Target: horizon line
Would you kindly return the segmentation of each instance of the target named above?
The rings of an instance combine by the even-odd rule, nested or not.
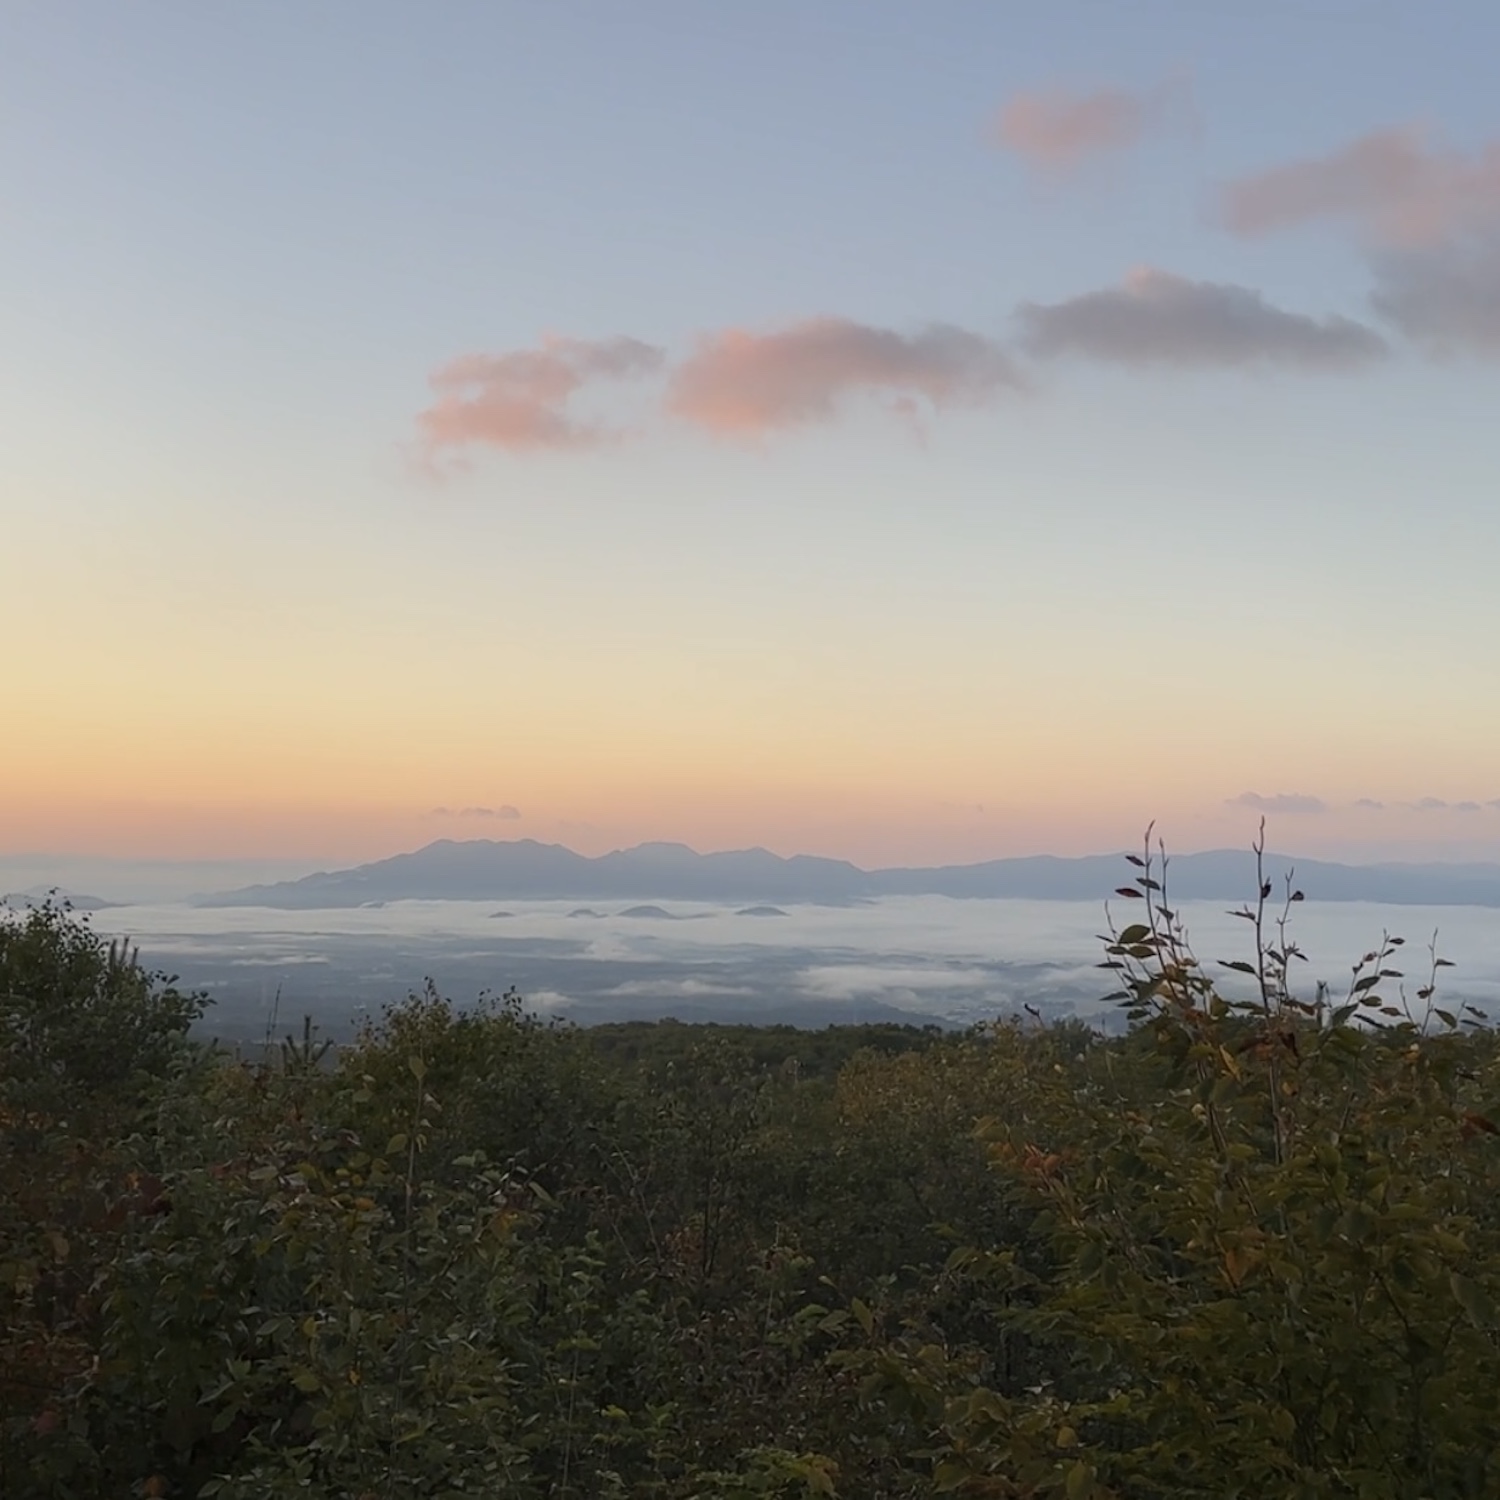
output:
[[[679,839],[645,839],[589,855],[563,842],[521,835],[511,838],[445,836],[363,859],[277,854],[185,856],[0,849],[0,861],[29,862],[85,861],[104,865],[200,868],[218,866],[295,865],[306,867],[308,874],[341,873],[439,847],[530,845],[542,849],[558,849],[590,862],[652,848],[683,850],[697,858],[762,853],[779,860],[811,859],[846,866],[862,873],[902,870],[946,870],[1039,859],[1073,863],[1096,859],[1125,859],[1138,853],[1138,847],[1102,849],[1080,854],[1064,854],[1043,850],[936,863],[861,864],[846,857],[801,850],[785,855],[758,843],[719,848],[700,848]],[[1296,854],[1268,847],[1264,857],[1354,868],[1390,866],[1433,867],[1500,867],[1500,851],[1488,858],[1396,857],[1383,856],[1367,859]],[[1205,847],[1166,847],[1167,861],[1212,854],[1255,854],[1253,845],[1212,844]],[[1153,845],[1153,861],[1161,857]]]

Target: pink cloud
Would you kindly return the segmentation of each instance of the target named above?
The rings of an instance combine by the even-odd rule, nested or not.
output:
[[[1238,235],[1253,236],[1290,228],[1319,219],[1345,220],[1380,244],[1409,247],[1433,244],[1456,233],[1500,222],[1500,143],[1491,143],[1472,155],[1430,143],[1425,132],[1413,126],[1372,132],[1327,155],[1290,163],[1230,183],[1222,194],[1224,224]]]
[[[987,400],[1003,388],[1020,389],[1025,383],[1004,349],[983,336],[949,325],[933,325],[911,336],[835,317],[818,317],[764,335],[736,327],[707,336],[677,371],[668,394],[668,408],[676,415],[721,436],[758,436],[774,430],[832,420],[842,398],[857,391],[882,392],[893,398],[888,408],[902,420],[912,420],[918,411],[913,398],[921,397],[934,406]]]
[[[631,338],[589,341],[549,336],[538,348],[495,355],[464,355],[444,365],[429,378],[436,400],[416,418],[430,457],[444,450],[483,444],[510,452],[587,449],[612,440],[619,434],[597,424],[579,420],[568,411],[569,400],[585,385],[599,379],[622,379],[649,373],[662,366],[663,351]]]
[[[1106,87],[1083,95],[1059,90],[1026,92],[1015,95],[1002,109],[993,128],[997,144],[1020,155],[1036,170],[1062,173],[1076,167],[1084,158],[1133,147],[1151,130],[1167,122],[1179,105],[1191,113],[1191,93],[1188,85],[1180,80],[1140,93]]]

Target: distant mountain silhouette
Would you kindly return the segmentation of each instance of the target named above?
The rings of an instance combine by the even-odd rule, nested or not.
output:
[[[0,895],[0,907],[25,908],[37,907],[50,899],[56,904],[69,906],[76,912],[85,913],[107,910],[118,904],[94,896],[41,886],[34,886],[22,891]]]
[[[699,854],[682,844],[650,843],[590,859],[559,845],[524,840],[437,841],[415,851],[349,869],[200,897],[202,907],[263,906],[286,909],[340,908],[401,899],[695,901],[762,904],[804,902],[842,904],[894,895],[1101,901],[1132,874],[1121,853],[1071,858],[1036,856],[953,866],[864,870],[844,861],[800,855],[785,859],[763,849]],[[1284,874],[1291,868],[1309,900],[1500,907],[1500,864],[1392,864],[1355,866],[1268,854],[1265,866],[1279,893]],[[1212,899],[1239,903],[1254,896],[1254,856],[1246,850],[1220,850],[1172,857],[1168,891],[1178,899]]]

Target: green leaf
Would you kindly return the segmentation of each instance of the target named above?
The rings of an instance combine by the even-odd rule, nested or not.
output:
[[[1096,1240],[1091,1239],[1081,1248],[1075,1263],[1075,1270],[1081,1279],[1086,1280],[1097,1274],[1103,1267],[1105,1259],[1103,1246]]]
[[[1068,1500],[1085,1500],[1093,1492],[1095,1472],[1091,1464],[1080,1462],[1075,1464],[1069,1469],[1065,1483],[1065,1493]]]
[[[1450,1287],[1460,1306],[1477,1327],[1484,1328],[1492,1326],[1496,1319],[1495,1306],[1487,1292],[1476,1282],[1455,1272],[1449,1276]]]
[[[971,1477],[967,1468],[963,1465],[952,1460],[944,1460],[934,1469],[932,1485],[933,1492],[939,1494],[949,1494],[963,1487]]]

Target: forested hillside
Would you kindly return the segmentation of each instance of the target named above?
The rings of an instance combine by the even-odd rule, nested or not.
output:
[[[1483,1017],[1444,1009],[1434,962],[1389,939],[1355,964],[1347,997],[1296,995],[1295,891],[1251,893],[1241,1000],[1227,1000],[1187,947],[1149,860],[1118,898],[1133,921],[1107,935],[1101,976],[1133,1018],[1128,1036],[1104,1039],[1076,1026],[1004,1023],[960,1035],[880,1026],[812,1032],[656,1025],[576,1029],[531,1018],[516,996],[460,1007],[428,992],[389,1012],[352,1047],[327,1049],[309,1029],[247,1059],[198,1046],[189,1035],[200,1004],[50,905],[0,921],[0,1494],[11,1497],[663,1497],[1353,1497],[1392,1500],[1500,1494],[1500,1061]]]

